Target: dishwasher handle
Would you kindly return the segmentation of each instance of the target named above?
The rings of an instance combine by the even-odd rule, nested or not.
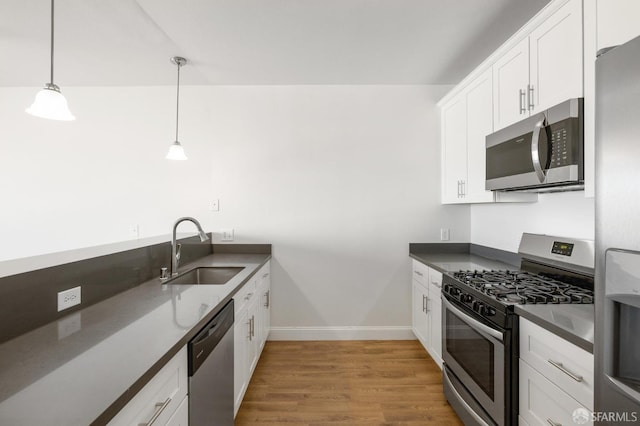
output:
[[[228,331],[233,327],[234,319],[234,305],[232,299],[227,305],[206,324],[203,328],[188,344],[189,367],[189,376],[193,376],[198,369],[221,340]]]

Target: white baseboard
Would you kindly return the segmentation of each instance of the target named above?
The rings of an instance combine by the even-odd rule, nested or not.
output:
[[[291,340],[295,341],[312,340],[415,340],[416,338],[410,326],[345,326],[341,327],[271,327],[270,330],[268,340]]]

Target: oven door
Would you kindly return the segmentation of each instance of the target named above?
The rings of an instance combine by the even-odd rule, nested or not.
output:
[[[508,331],[489,326],[474,317],[473,313],[468,313],[443,296],[443,360],[450,370],[477,402],[468,400],[468,406],[480,405],[493,420],[499,425],[505,425],[505,343],[508,336]]]

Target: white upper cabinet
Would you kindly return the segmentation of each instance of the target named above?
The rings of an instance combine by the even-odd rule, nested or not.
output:
[[[537,26],[516,45],[496,60],[493,66],[494,72],[494,129],[498,130],[529,116],[571,98],[583,96],[583,63],[582,0],[570,0]]]
[[[467,120],[466,124],[467,136],[467,182],[464,188],[467,202],[494,202],[493,192],[485,190],[486,170],[486,136],[493,132],[492,92],[492,73],[490,69],[472,83],[466,93],[467,109]]]
[[[444,142],[442,146],[443,163],[442,186],[442,203],[461,203],[465,202],[462,196],[462,182],[466,181],[467,175],[467,171],[466,106],[466,96],[458,96],[442,108],[441,124],[442,132],[442,138]]]
[[[493,119],[492,98],[493,88],[492,69],[488,69],[467,84],[461,91],[442,105],[441,125],[442,131],[442,204],[536,201],[538,195],[527,193],[498,193],[485,190],[486,170],[486,138],[493,130]]]
[[[526,92],[529,81],[529,39],[526,38],[500,58],[496,62],[493,67],[494,89],[493,99],[494,119],[494,127],[497,129],[503,128],[520,120],[526,117],[528,113],[526,102]]]
[[[530,81],[529,92],[530,110],[532,114],[546,109],[571,98],[582,97],[583,93],[583,61],[582,4],[581,0],[571,0],[548,18],[529,35],[530,63]]]
[[[491,96],[492,92],[491,69],[487,71],[472,82],[459,94],[442,107],[442,150],[443,154],[442,193],[442,202],[447,204],[462,203],[478,203],[495,201],[493,194],[485,189],[485,137],[492,132],[492,105]]]
[[[623,44],[640,35],[640,1],[636,0],[597,0],[596,4],[597,24],[597,50],[604,48]]]

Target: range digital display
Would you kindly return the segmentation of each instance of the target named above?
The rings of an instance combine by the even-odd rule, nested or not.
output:
[[[562,242],[554,241],[552,249],[552,253],[561,255],[566,256],[571,256],[575,244]]]

